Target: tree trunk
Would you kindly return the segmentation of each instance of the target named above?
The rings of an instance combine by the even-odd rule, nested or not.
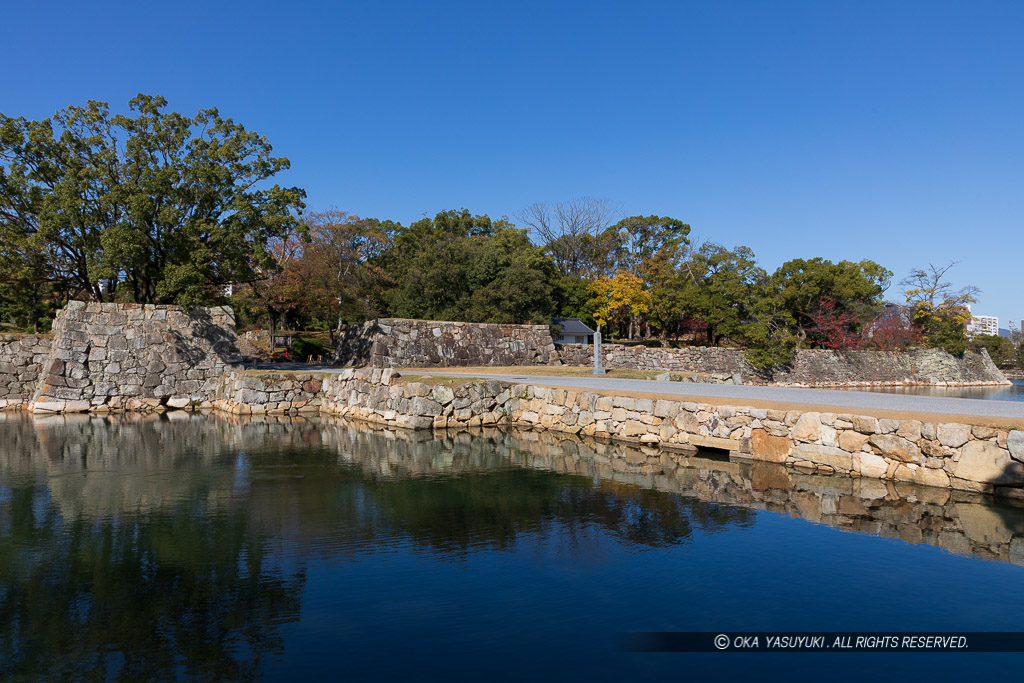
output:
[[[276,347],[275,344],[275,340],[277,317],[275,313],[272,309],[268,309],[269,330],[268,345],[269,353],[272,359]]]

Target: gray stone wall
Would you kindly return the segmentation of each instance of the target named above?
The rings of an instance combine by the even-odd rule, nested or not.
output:
[[[985,351],[968,351],[961,357],[955,357],[940,349],[919,349],[906,352],[864,351],[843,351],[808,349],[798,351],[792,367],[775,372],[771,377],[762,377],[746,364],[742,350],[710,347],[650,348],[639,346],[603,345],[604,367],[621,369],[660,370],[688,373],[733,374],[739,373],[746,384],[767,384],[804,387],[905,385],[963,386],[1007,384],[1007,380],[993,363]],[[592,367],[593,346],[559,345],[558,350],[563,365]]]
[[[214,402],[215,409],[244,414],[297,411],[295,400],[311,406],[313,399],[319,398],[319,412],[407,429],[454,429],[510,425],[633,443],[656,449],[694,451],[698,448],[714,448],[766,462],[783,464],[803,471],[864,477],[1000,495],[1024,501],[1024,429],[952,422],[927,422],[911,419],[886,419],[854,414],[770,409],[617,396],[487,380],[449,385],[406,380],[388,367],[319,375],[303,383],[279,375],[263,377],[233,372]],[[319,381],[319,397],[315,393],[313,380]]]
[[[653,348],[612,344],[602,344],[603,365],[607,368],[646,370],[660,370],[684,373],[722,374],[731,376],[736,373],[749,374],[749,369],[745,364],[742,351],[734,349],[709,347]],[[558,346],[559,357],[563,365],[593,367],[593,345],[562,344]]]
[[[36,385],[44,359],[50,351],[51,341],[49,337],[37,335],[26,335],[0,334],[0,410],[23,407],[28,404]]]
[[[324,376],[320,374],[281,372],[237,371],[230,373],[218,383],[210,406],[232,414],[240,415],[319,413],[324,402],[322,392]]]
[[[218,381],[240,360],[232,310],[226,307],[201,308],[188,311],[176,306],[73,302],[57,314],[53,328],[53,339],[32,398],[32,411],[37,412],[60,412],[158,409],[164,407],[180,408],[211,398]]]
[[[350,325],[341,330],[334,363],[342,366],[409,367],[499,366],[560,364],[549,327],[544,325],[508,325],[398,319],[378,319],[359,325]]]

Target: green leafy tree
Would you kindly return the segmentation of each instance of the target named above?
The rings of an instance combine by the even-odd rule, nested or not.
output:
[[[725,338],[738,338],[743,335],[758,289],[765,282],[766,274],[756,263],[753,251],[743,245],[730,250],[720,245],[708,242],[699,246],[681,264],[674,277],[652,288],[655,310],[659,311],[664,327],[674,320],[687,317],[700,321],[707,335],[706,344],[717,345]]]
[[[65,293],[56,287],[49,266],[46,253],[12,226],[0,222],[0,284],[0,323],[7,321],[26,331],[39,332],[41,327],[47,327],[56,309],[63,300]]]
[[[615,254],[618,270],[624,270],[640,277],[650,286],[655,272],[661,273],[665,270],[658,267],[660,261],[674,262],[681,258],[689,241],[690,226],[677,219],[652,215],[650,216],[634,216],[623,219],[608,229],[609,233],[615,236],[617,243]]]
[[[793,317],[786,308],[781,298],[764,291],[755,300],[751,313],[751,317],[744,330],[749,347],[745,350],[745,359],[754,369],[768,377],[775,370],[789,365],[794,358],[799,340],[793,331],[794,325]]]
[[[797,259],[786,262],[765,282],[751,309],[751,318],[744,330],[750,346],[746,352],[748,363],[767,374],[775,368],[787,365],[813,332],[820,332],[823,317],[842,320],[843,336],[859,331],[874,318],[883,305],[882,294],[888,286],[891,272],[868,259],[857,263],[846,261],[836,263],[820,258],[808,260]],[[826,338],[810,339],[821,346],[832,346]]]
[[[554,265],[542,249],[531,243],[525,230],[514,229],[504,218],[493,222],[487,215],[474,216],[465,209],[441,212],[433,219],[425,218],[407,227],[397,226],[392,233],[390,246],[379,261],[396,283],[385,293],[392,314],[404,317],[498,323],[546,322],[555,311],[553,298]]]
[[[91,101],[84,106],[71,106],[40,122],[0,115],[0,219],[5,225],[2,238],[25,240],[46,257],[46,275],[75,296],[100,301],[120,300],[191,305],[220,300],[225,285],[251,281],[274,263],[267,243],[296,227],[305,192],[297,188],[265,187],[265,181],[290,166],[287,159],[273,156],[269,141],[219,113],[215,108],[200,110],[194,117],[166,111],[165,98],[140,94],[129,102],[130,115],[110,115],[107,103]]]
[[[487,239],[475,241],[472,260],[467,265],[467,280],[471,293],[467,302],[466,319],[473,321],[495,323],[524,323],[547,324],[554,312],[553,285],[555,278],[554,264],[542,250],[531,243],[525,229],[502,229]]]
[[[978,350],[985,349],[993,362],[998,367],[1013,367],[1016,363],[1017,349],[1009,338],[996,335],[975,335],[968,344],[969,348]]]
[[[572,318],[578,318],[593,328],[597,324],[593,317],[594,310],[590,303],[592,296],[589,288],[591,281],[585,279],[564,277],[556,279],[554,295],[557,303],[558,316]]]
[[[772,275],[767,296],[775,298],[794,334],[799,348],[817,326],[815,322],[816,314],[826,302],[834,314],[854,314],[862,325],[872,320],[883,305],[882,296],[889,284],[892,272],[872,261],[864,260],[857,263],[846,261],[835,263],[818,257],[810,260],[796,259],[786,262]]]

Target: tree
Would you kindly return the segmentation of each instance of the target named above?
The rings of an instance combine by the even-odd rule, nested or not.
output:
[[[820,346],[836,348],[847,343],[849,336],[860,332],[882,307],[881,297],[893,273],[868,259],[857,263],[846,261],[836,263],[820,258],[810,260],[796,259],[784,263],[763,285],[751,309],[750,321],[745,327],[745,333],[750,345],[746,352],[747,361],[757,369],[767,372],[790,363],[795,353],[808,340]]]
[[[643,289],[643,281],[634,274],[624,271],[620,271],[610,278],[606,277],[600,278],[591,284],[593,317],[598,324],[605,327],[612,322],[629,322],[628,338],[632,338],[635,330],[639,330],[638,319],[650,309],[651,299],[650,293]]]
[[[305,233],[293,232],[270,241],[267,246],[268,252],[272,257],[272,262],[252,281],[241,286],[235,298],[249,315],[267,316],[270,350],[274,349],[274,337],[280,323],[288,314],[301,308],[309,293],[308,284],[301,268],[305,244],[308,240]]]
[[[810,335],[822,348],[838,350],[850,350],[860,348],[863,343],[861,328],[863,321],[861,317],[849,310],[845,310],[839,307],[833,299],[827,297],[820,300],[814,311],[807,315],[812,325]]]
[[[49,267],[46,253],[37,245],[6,224],[0,222],[0,281],[3,285],[0,289],[0,322],[8,320],[27,331],[39,332],[41,324],[46,324],[64,298],[65,293],[56,287]]]
[[[110,115],[107,103],[91,101],[83,107],[71,106],[40,122],[0,115],[0,220],[5,240],[24,240],[45,257],[47,277],[76,296],[99,301],[123,300],[150,303],[175,303],[187,306],[221,300],[225,285],[251,281],[274,263],[267,245],[296,228],[305,193],[298,188],[264,187],[264,182],[290,165],[286,158],[273,156],[269,141],[210,108],[191,117],[165,111],[165,98],[140,94],[128,103],[132,115]]]
[[[395,284],[385,293],[390,313],[401,317],[446,320],[463,320],[466,309],[462,300],[469,288],[465,267],[470,259],[471,237],[485,238],[508,225],[503,221],[494,222],[486,215],[475,216],[464,209],[439,212],[433,219],[425,218],[406,227],[397,225],[390,237],[390,246],[380,260],[383,268],[391,275]]]
[[[551,205],[540,202],[532,204],[516,214],[516,218],[540,239],[541,243],[552,258],[560,277],[575,280],[593,278],[605,273],[608,265],[608,255],[613,245],[605,234],[615,212],[613,205],[607,199],[581,198]]]
[[[767,375],[776,369],[790,365],[800,342],[794,332],[794,319],[781,297],[772,296],[770,292],[763,291],[755,300],[750,319],[745,326],[745,335],[749,344],[745,352],[745,360],[756,370]]]
[[[717,346],[725,337],[741,337],[753,306],[756,293],[767,277],[763,269],[757,266],[753,251],[743,245],[730,250],[718,244],[706,242],[689,251],[673,277],[652,287],[653,308],[662,325],[666,327],[673,318],[679,323],[688,318],[701,324],[695,326],[707,334],[706,343]]]
[[[955,291],[949,281],[944,280],[946,274],[957,262],[951,262],[939,267],[929,263],[928,269],[914,269],[900,284],[906,287],[904,292],[907,302],[914,310],[913,321],[921,330],[928,346],[943,349],[952,354],[960,356],[967,348],[965,328],[971,317],[969,305],[976,302],[976,297],[981,291],[973,286],[967,286]]]
[[[653,272],[657,270],[657,261],[675,262],[682,256],[685,246],[689,243],[688,236],[691,227],[676,218],[652,216],[634,216],[623,219],[609,229],[609,233],[617,239],[616,257],[618,270],[624,270],[642,278],[650,285]]]
[[[389,246],[388,234],[396,228],[395,224],[374,219],[363,219],[342,211],[332,210],[308,214],[304,219],[311,238],[300,266],[307,289],[304,306],[307,316],[311,318],[333,318],[331,329],[346,323],[359,322],[378,316],[383,309],[383,288],[392,282],[390,277],[378,262]]]
[[[998,367],[1013,367],[1016,363],[1017,349],[1009,338],[996,335],[975,335],[969,343],[969,348],[974,349],[985,349],[993,362]]]
[[[379,261],[391,275],[395,284],[385,294],[391,313],[402,317],[497,323],[547,322],[556,309],[551,293],[556,271],[550,258],[530,242],[525,230],[512,228],[506,219],[492,220],[486,215],[473,215],[465,209],[457,211],[442,211],[433,219],[425,218],[407,227],[397,226],[391,235],[391,245]]]
[[[472,250],[472,259],[467,265],[467,280],[470,292],[466,307],[466,319],[474,322],[497,323],[523,323],[548,324],[554,312],[553,290],[552,283],[555,279],[555,268],[550,258],[530,242],[526,230],[514,229],[503,229],[486,239],[476,241]]]
[[[913,322],[913,311],[910,307],[893,304],[886,304],[885,308],[865,330],[864,348],[876,350],[903,351],[923,345],[924,338],[920,330]]]
[[[849,325],[856,329],[873,319],[882,306],[882,295],[888,286],[892,273],[873,261],[865,260],[856,263],[845,261],[834,263],[819,257],[810,260],[796,259],[786,262],[772,275],[767,296],[778,298],[778,308],[784,312],[796,340],[798,349],[806,341],[810,332],[815,329],[814,317],[821,314],[822,305],[829,305],[829,315],[852,315]]]

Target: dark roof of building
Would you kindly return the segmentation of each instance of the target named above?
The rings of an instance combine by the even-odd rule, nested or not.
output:
[[[552,318],[552,324],[556,325],[560,327],[563,335],[594,335],[596,331],[590,328],[577,318]]]

